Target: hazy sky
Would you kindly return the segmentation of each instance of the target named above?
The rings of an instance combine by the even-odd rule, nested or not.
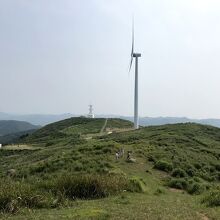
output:
[[[0,0],[0,111],[22,113],[87,113],[88,104],[93,103],[96,114],[108,114],[133,115],[134,68],[128,76],[128,65],[130,60],[131,40],[131,27],[132,13],[135,17],[136,51],[142,53],[139,66],[140,67],[139,110],[141,116],[185,116],[197,118],[220,117],[220,0],[90,0]]]

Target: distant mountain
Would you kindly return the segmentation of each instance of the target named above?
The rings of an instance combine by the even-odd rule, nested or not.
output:
[[[196,122],[201,124],[210,125],[218,127],[220,127],[220,119],[205,119],[201,120],[193,120]]]
[[[10,116],[11,115],[6,113],[0,112],[0,120],[9,120]]]
[[[35,125],[39,125],[43,126],[52,123],[62,120],[70,118],[79,116],[79,115],[68,113],[55,115],[51,114],[29,114],[25,115],[13,114],[9,114],[0,112],[0,120],[9,120],[26,121],[30,123]],[[192,119],[185,117],[140,117],[139,122],[140,120],[140,125],[144,126],[159,125],[172,124],[181,123],[185,123],[189,122],[198,123],[206,125],[210,125],[218,127],[220,127],[220,119]],[[99,114],[101,115],[96,115],[96,118],[119,118],[131,121],[133,121],[133,117],[131,116],[109,115],[103,115]]]
[[[188,123],[188,122],[201,124],[214,126],[216,127],[220,127],[220,119],[192,119],[185,117],[140,117],[139,120],[140,125],[143,126],[149,126],[160,125],[171,124],[184,123]],[[131,116],[127,116],[109,115],[98,115],[95,117],[108,118],[119,118],[131,121],[132,123],[133,121],[133,117]]]
[[[31,130],[35,130],[39,128],[39,126],[33,125],[27,122],[22,121],[8,120],[1,120],[0,123],[0,137],[3,136],[15,133],[20,132]]]
[[[3,144],[11,144],[19,142],[22,142],[22,139],[25,138],[36,131],[36,129],[32,129],[34,130],[23,131],[9,134],[2,136],[0,136],[0,143]]]
[[[140,117],[139,121],[142,126],[162,125],[169,124],[186,123],[190,122],[193,123],[197,123],[207,125],[211,125],[216,127],[220,127],[220,119],[192,119],[184,117]],[[133,117],[125,117],[121,116],[120,118],[128,120],[133,121]]]
[[[25,121],[35,125],[40,125],[42,126],[55,122],[72,117],[75,115],[73,115],[68,113],[66,114],[55,115],[51,114],[29,114],[25,115],[13,114],[9,114],[0,112],[0,120],[10,120]]]

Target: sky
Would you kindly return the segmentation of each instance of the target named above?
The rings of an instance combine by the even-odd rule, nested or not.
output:
[[[32,0],[0,0],[0,112],[21,113],[37,113],[58,114],[63,113],[84,114],[88,113],[88,105],[93,104],[95,114],[133,115],[134,83],[134,66],[128,74],[131,49],[131,38],[132,16],[134,16],[135,30],[135,51],[143,54],[139,61],[139,115],[144,116],[184,116],[194,118],[220,118],[220,64],[220,0],[214,0],[156,0]]]

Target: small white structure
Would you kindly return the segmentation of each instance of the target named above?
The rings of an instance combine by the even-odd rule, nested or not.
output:
[[[86,116],[89,118],[94,118],[95,117],[93,111],[93,106],[91,105],[89,105],[89,114]]]
[[[0,144],[0,150],[2,148],[2,144]]]

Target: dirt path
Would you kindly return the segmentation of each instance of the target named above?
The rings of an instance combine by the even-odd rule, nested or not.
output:
[[[103,133],[106,128],[108,120],[109,119],[106,119],[103,126],[100,131],[100,134]]]

